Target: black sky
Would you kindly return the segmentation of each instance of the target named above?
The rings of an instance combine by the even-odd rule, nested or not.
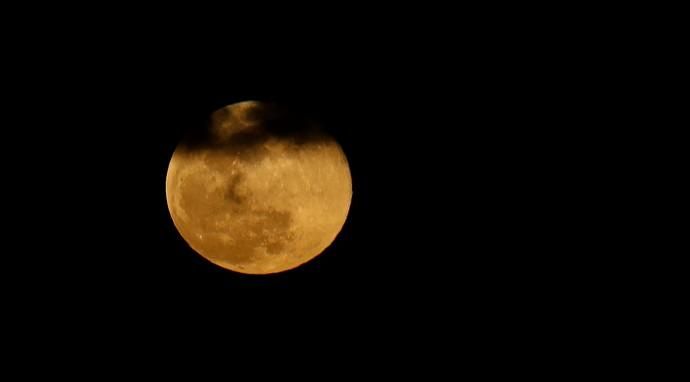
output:
[[[562,174],[574,173],[578,158],[570,156],[578,141],[596,134],[579,122],[591,101],[572,93],[565,99],[562,90],[585,86],[586,75],[577,67],[562,66],[569,54],[554,48],[560,40],[530,45],[508,33],[476,29],[469,35],[440,32],[441,42],[419,33],[375,35],[380,37],[305,40],[273,34],[253,40],[225,38],[218,31],[214,40],[187,38],[185,33],[107,34],[91,40],[69,33],[43,36],[27,45],[16,44],[25,55],[15,55],[7,72],[13,115],[5,134],[6,175],[19,209],[2,261],[9,299],[29,315],[17,319],[23,324],[51,315],[56,326],[45,329],[46,337],[60,332],[61,324],[79,331],[84,324],[102,323],[111,339],[120,333],[157,332],[161,337],[224,331],[235,334],[274,322],[260,330],[267,335],[296,332],[347,337],[347,328],[367,327],[392,338],[424,338],[451,333],[439,328],[458,327],[475,336],[486,331],[517,334],[524,325],[549,325],[542,319],[571,313],[562,301],[572,301],[588,286],[576,281],[581,269],[597,269],[597,260],[577,238],[592,233],[586,223],[566,218],[588,207],[581,196],[595,191]],[[243,100],[271,100],[314,117],[341,144],[349,160],[353,179],[352,207],[342,233],[321,256],[294,271],[263,277],[239,275],[212,265],[189,249],[174,227],[167,211],[164,183],[168,162],[177,143],[188,130],[202,128],[212,110]],[[399,333],[396,324],[409,328]]]

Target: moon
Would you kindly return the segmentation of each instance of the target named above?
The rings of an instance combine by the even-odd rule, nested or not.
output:
[[[285,108],[267,102],[247,101],[226,106],[212,113],[208,128],[184,138],[175,149],[169,164],[166,179],[166,200],[174,225],[190,247],[212,263],[233,271],[249,274],[269,274],[293,269],[318,256],[333,242],[346,221],[352,197],[352,180],[347,159],[340,145],[311,121]]]

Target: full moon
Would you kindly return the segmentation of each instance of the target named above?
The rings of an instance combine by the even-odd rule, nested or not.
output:
[[[351,203],[352,183],[348,162],[339,144],[311,121],[275,104],[253,101],[247,101],[226,106],[212,113],[207,129],[188,136],[176,147],[169,164],[166,179],[167,205],[175,227],[191,248],[214,264],[233,271],[250,274],[266,274],[280,272],[295,268],[319,255],[332,243],[344,225]]]

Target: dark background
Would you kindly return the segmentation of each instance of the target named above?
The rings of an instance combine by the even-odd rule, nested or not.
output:
[[[88,27],[63,26],[30,41],[13,40],[6,73],[8,121],[4,141],[10,230],[2,269],[8,305],[18,327],[40,328],[38,338],[60,338],[63,342],[85,337],[92,347],[107,340],[135,344],[145,338],[158,345],[190,338],[221,342],[216,336],[261,338],[261,345],[286,336],[293,343],[315,338],[330,344],[378,340],[390,347],[416,340],[475,341],[490,347],[493,340],[520,337],[565,327],[574,335],[585,329],[564,322],[591,320],[578,304],[610,304],[608,294],[590,299],[608,267],[585,238],[606,235],[607,216],[591,217],[588,200],[602,188],[580,182],[590,157],[608,141],[596,128],[603,121],[591,115],[608,104],[599,101],[607,86],[592,90],[591,70],[609,70],[600,62],[577,54],[570,34],[553,35],[526,25],[516,35],[513,23],[499,29],[479,23],[431,22],[418,27],[393,29],[368,25],[370,31],[322,35],[326,21],[295,36],[293,27],[190,34],[193,27],[182,23],[182,32],[154,27],[137,29],[126,23],[103,33],[91,33],[99,21],[87,21]],[[267,276],[245,276],[216,267],[189,249],[172,224],[165,200],[165,174],[174,148],[187,130],[203,127],[209,114],[218,108],[242,100],[271,100],[313,116],[344,147],[353,177],[353,204],[341,234],[321,256],[293,271]]]
[[[4,5],[0,17],[0,182],[3,245],[0,260],[0,366],[28,374],[126,378],[174,373],[176,378],[195,380],[218,364],[224,378],[279,373],[359,380],[401,374],[416,381],[468,374],[555,374],[590,373],[591,366],[636,372],[648,365],[650,350],[674,361],[647,339],[679,338],[669,322],[680,313],[666,314],[685,278],[669,276],[677,248],[670,248],[683,227],[660,214],[667,211],[682,218],[682,208],[669,195],[680,187],[684,149],[674,149],[672,109],[680,109],[681,78],[669,68],[683,62],[674,40],[682,24],[634,4],[601,6],[498,4],[434,6],[400,2],[392,5],[231,3],[202,10],[173,2],[147,10],[145,6],[44,4]],[[343,231],[322,255],[294,271],[263,277],[240,275],[214,266],[190,250],[175,230],[167,210],[164,183],[168,162],[177,143],[189,129],[202,128],[210,111],[247,99],[277,101],[314,117],[337,139],[347,154],[353,177],[353,203]]]

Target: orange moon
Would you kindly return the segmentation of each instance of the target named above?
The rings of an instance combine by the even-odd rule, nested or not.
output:
[[[352,197],[352,180],[346,156],[337,142],[308,120],[274,104],[254,101],[247,101],[226,106],[212,113],[208,129],[187,137],[175,149],[169,164],[166,179],[166,195],[168,208],[175,226],[189,246],[212,263],[233,271],[250,274],[271,274],[295,268],[319,255],[333,242],[343,226],[347,217]]]

